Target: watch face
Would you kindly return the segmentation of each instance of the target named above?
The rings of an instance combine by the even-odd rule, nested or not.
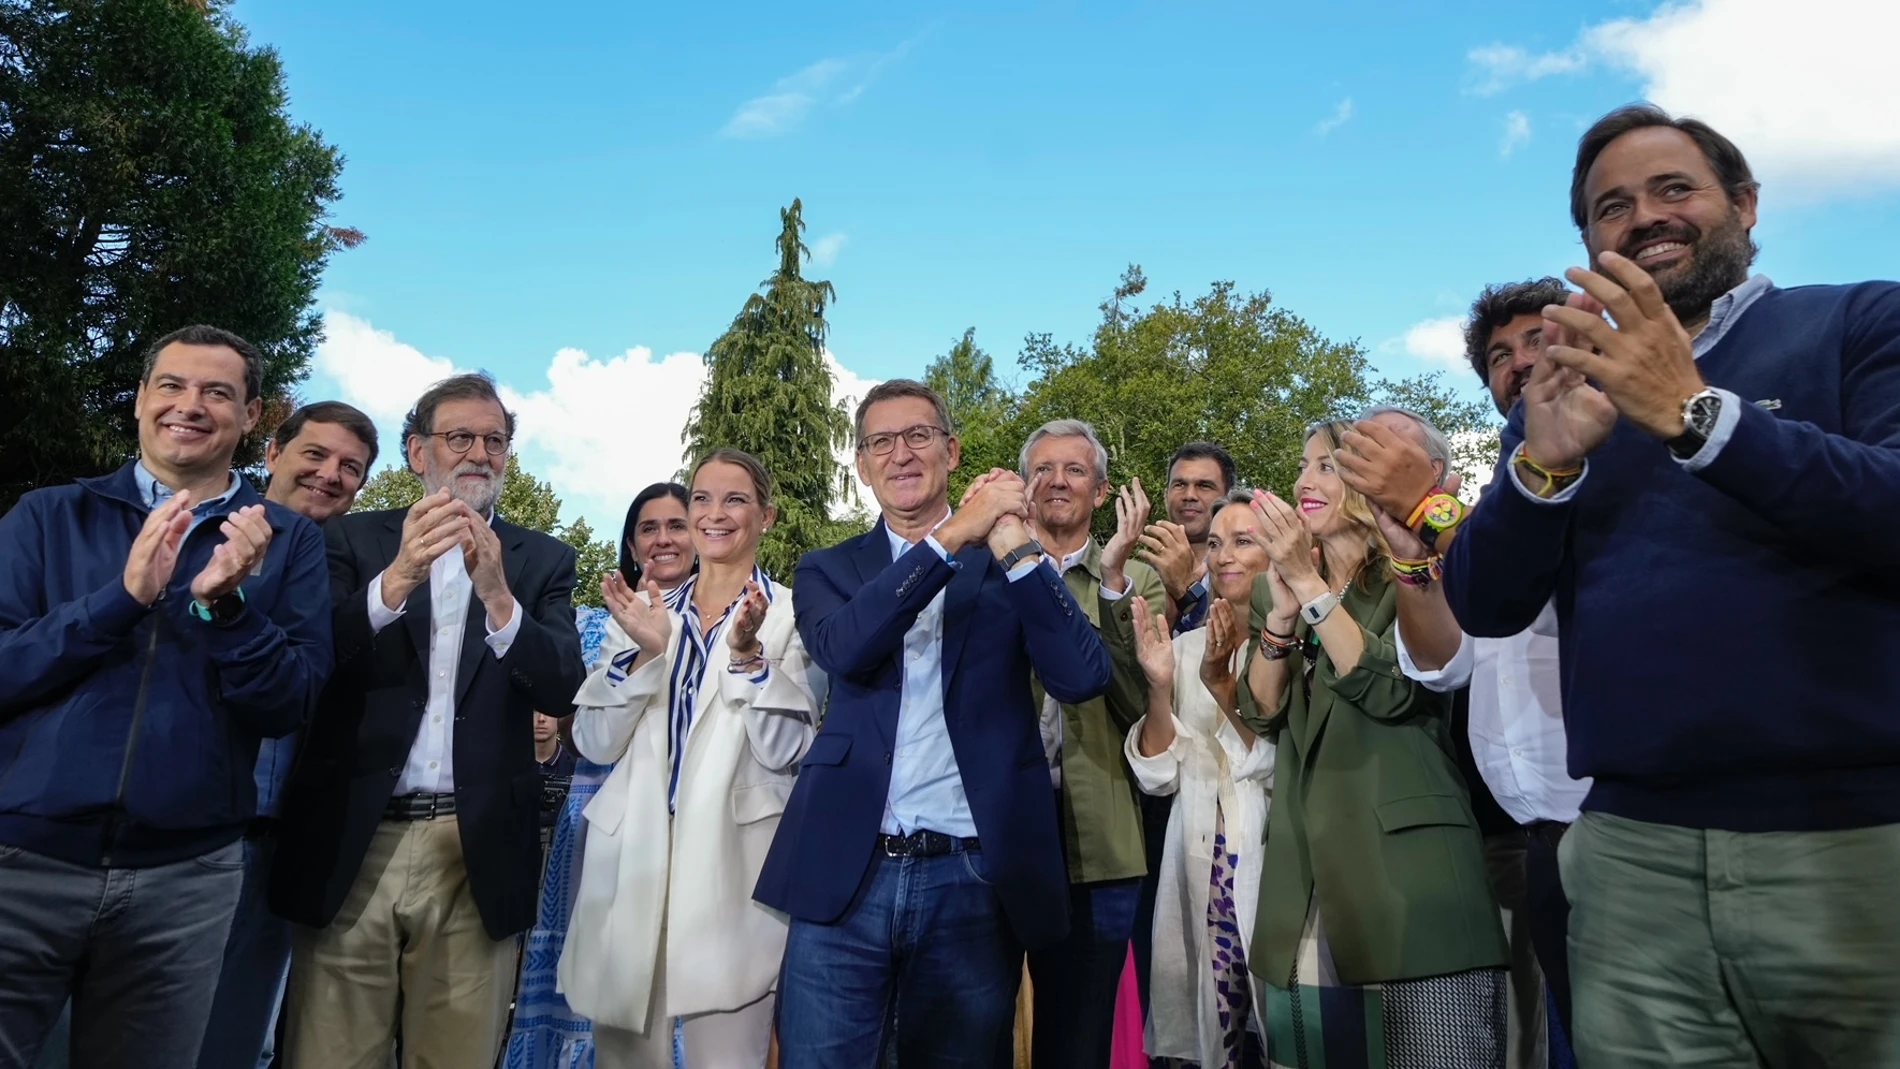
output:
[[[1706,439],[1712,434],[1719,415],[1720,399],[1717,395],[1699,395],[1690,401],[1685,421],[1695,433]]]
[[[1434,495],[1428,504],[1422,520],[1425,524],[1437,530],[1442,530],[1457,522],[1461,516],[1462,510],[1461,504],[1456,498],[1446,494]]]

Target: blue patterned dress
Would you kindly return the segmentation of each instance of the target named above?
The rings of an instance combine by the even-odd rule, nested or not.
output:
[[[614,766],[595,764],[577,755],[574,776],[550,846],[536,923],[527,936],[513,1024],[503,1064],[505,1069],[593,1069],[592,1022],[574,1013],[556,989],[557,969],[569,922],[580,869],[585,832],[582,812]],[[597,658],[610,616],[604,609],[583,607],[575,609],[585,663],[590,669]]]

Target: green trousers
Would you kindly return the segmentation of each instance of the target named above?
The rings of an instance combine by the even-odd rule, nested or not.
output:
[[[1727,1069],[1900,1066],[1900,824],[1830,832],[1740,833],[1697,830],[1645,823],[1586,812],[1560,844],[1561,874],[1570,905],[1569,946],[1575,1025],[1572,1041],[1581,1069],[1720,1067]]]

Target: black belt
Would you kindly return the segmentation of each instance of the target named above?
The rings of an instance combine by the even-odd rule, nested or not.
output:
[[[386,807],[383,815],[383,819],[401,821],[432,820],[440,816],[454,815],[456,811],[456,799],[453,793],[436,794],[419,793],[392,797]]]
[[[1537,821],[1525,826],[1526,834],[1531,838],[1550,848],[1555,849],[1571,825],[1567,823],[1552,821]]]
[[[248,841],[260,840],[274,835],[278,822],[275,817],[256,817],[249,822],[244,833],[244,839]]]
[[[887,856],[896,857],[926,857],[939,856],[957,852],[980,851],[980,844],[977,838],[959,838],[928,830],[920,830],[903,837],[880,834],[877,839],[877,848]]]

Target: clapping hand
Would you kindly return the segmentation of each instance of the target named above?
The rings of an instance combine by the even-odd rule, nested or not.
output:
[[[1172,690],[1175,670],[1175,656],[1171,641],[1170,628],[1165,617],[1158,613],[1152,613],[1146,599],[1136,594],[1131,601],[1137,660],[1151,687]]]
[[[179,491],[148,515],[130,550],[122,580],[128,594],[141,604],[149,607],[159,598],[174,571],[182,541],[190,526],[190,491]]]
[[[671,637],[672,623],[657,583],[650,579],[645,582],[645,599],[629,587],[618,569],[610,569],[603,578],[601,587],[604,602],[614,620],[642,652],[650,656],[661,656]]]
[[[1119,490],[1114,499],[1116,519],[1116,531],[1104,546],[1101,560],[1103,589],[1118,592],[1126,589],[1125,568],[1141,532],[1145,526],[1151,507],[1137,477]]]
[[[1562,359],[1561,353],[1582,353],[1571,346],[1580,334],[1588,335],[1596,331],[1580,331],[1579,324],[1593,322],[1608,332],[1609,327],[1602,318],[1606,306],[1588,293],[1572,293],[1563,309],[1547,309],[1544,353],[1536,361],[1521,393],[1524,410],[1524,453],[1534,462],[1549,469],[1573,469],[1609,436],[1617,418],[1617,409],[1611,398],[1588,381],[1585,372],[1574,366],[1577,358]]]
[[[1239,623],[1232,605],[1224,599],[1215,599],[1209,607],[1205,651],[1200,667],[1200,679],[1225,712],[1233,710],[1237,697],[1235,655],[1244,643],[1244,630]]]
[[[464,564],[476,596],[487,609],[492,621],[498,626],[505,626],[513,612],[514,601],[506,582],[501,543],[490,524],[463,502],[457,501],[465,523],[461,539],[464,555]]]
[[[1272,493],[1256,491],[1250,505],[1261,532],[1263,547],[1284,581],[1294,583],[1307,576],[1317,574],[1317,565],[1314,559],[1317,553],[1308,530],[1292,506]]]
[[[746,659],[740,655],[756,655],[759,651],[758,632],[765,619],[769,605],[763,591],[755,581],[748,579],[742,598],[732,611],[732,619],[727,631],[727,641],[735,659]]]
[[[424,496],[408,509],[402,525],[400,543],[396,557],[382,574],[382,595],[385,606],[392,610],[399,609],[416,587],[428,582],[433,562],[449,550],[462,543],[467,520],[466,508],[445,488]]]
[[[1186,593],[1203,562],[1196,557],[1184,526],[1167,520],[1160,520],[1147,526],[1138,540],[1144,551],[1144,558],[1159,574],[1169,596],[1178,602]]]
[[[1333,454],[1340,478],[1347,486],[1368,498],[1372,503],[1403,521],[1426,497],[1441,486],[1445,492],[1455,494],[1462,480],[1457,473],[1439,471],[1423,446],[1374,419],[1360,421],[1342,435],[1341,448]]]
[[[273,535],[262,504],[245,507],[228,514],[219,527],[226,540],[215,547],[211,559],[191,582],[191,594],[200,603],[209,604],[235,591],[265,555]]]
[[[1602,273],[1572,267],[1565,276],[1586,292],[1573,295],[1566,305],[1545,308],[1545,320],[1559,328],[1556,339],[1546,339],[1545,355],[1560,366],[1598,384],[1611,407],[1652,436],[1666,440],[1684,433],[1683,404],[1705,386],[1695,362],[1692,339],[1665,300],[1653,275],[1628,258],[1607,250],[1596,257]],[[1607,427],[1589,444],[1592,449],[1607,435]],[[1533,453],[1533,459],[1550,467],[1551,461]],[[1602,316],[1605,311],[1616,321],[1614,327]]]

